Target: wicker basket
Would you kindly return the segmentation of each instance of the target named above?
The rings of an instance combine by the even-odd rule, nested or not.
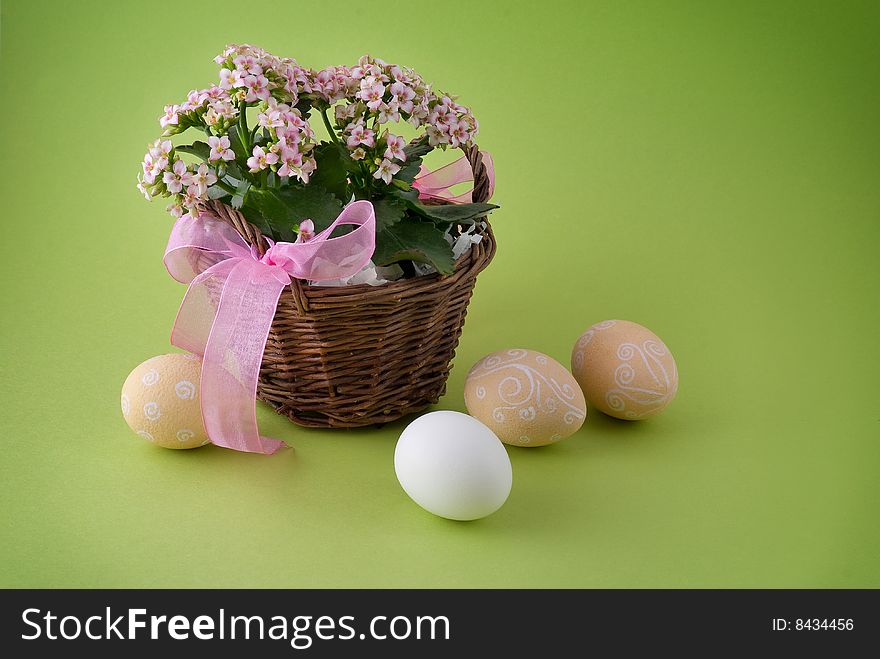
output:
[[[487,221],[482,240],[457,260],[453,274],[446,276],[435,274],[400,280],[379,286],[359,285],[340,287],[310,286],[296,280],[282,293],[263,356],[257,396],[299,425],[312,427],[349,428],[390,422],[437,402],[443,393],[477,275],[490,263],[495,251],[495,240]],[[260,231],[235,210],[217,201],[208,203],[210,210],[226,221],[262,253],[266,246]],[[474,202],[486,201],[489,193],[489,179],[477,147],[463,148],[474,172]]]

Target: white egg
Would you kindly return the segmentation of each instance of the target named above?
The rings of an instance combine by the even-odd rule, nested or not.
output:
[[[402,432],[397,444],[394,458],[396,475],[405,492],[421,507],[436,515],[453,520],[472,520],[484,517],[498,510],[508,498],[512,484],[512,468],[506,449],[493,431],[473,417],[454,411],[436,411],[424,415],[411,422]]]

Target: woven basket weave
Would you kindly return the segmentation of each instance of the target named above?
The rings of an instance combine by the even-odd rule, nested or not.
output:
[[[390,422],[437,402],[443,393],[477,275],[490,263],[496,248],[491,228],[486,220],[482,239],[456,261],[454,272],[446,277],[435,274],[399,280],[378,286],[358,285],[339,287],[310,286],[296,280],[282,293],[265,349],[258,386],[258,397],[299,425],[312,427],[349,428]],[[263,253],[267,246],[259,230],[234,209],[215,200],[206,207],[235,228],[247,242]],[[489,192],[489,178],[477,147],[463,148],[474,174],[473,202],[486,202]]]

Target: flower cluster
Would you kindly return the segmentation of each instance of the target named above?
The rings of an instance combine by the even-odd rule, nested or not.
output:
[[[258,123],[253,132],[238,131],[235,137],[245,156],[250,173],[258,173],[271,167],[281,177],[294,177],[306,184],[316,164],[309,154],[314,145],[314,133],[296,105],[303,94],[310,92],[311,72],[301,67],[292,59],[278,57],[258,48],[244,45],[228,47],[214,59],[221,66],[218,83],[204,89],[190,91],[183,103],[166,106],[159,121],[165,139],[193,127],[204,131],[207,136],[208,153],[196,153],[207,161],[197,165],[188,165],[180,159],[171,141],[160,138],[151,146],[142,163],[143,173],[138,179],[138,188],[148,200],[157,196],[174,197],[169,212],[178,217],[208,198],[208,187],[222,181],[236,159],[230,132],[246,126],[248,107],[256,107]]]
[[[169,212],[176,217],[180,217],[184,212],[193,210],[200,201],[207,198],[209,187],[218,181],[215,170],[204,163],[194,166],[189,166],[177,156],[170,140],[157,139],[146,154],[142,164],[143,174],[138,176],[138,188],[149,201],[157,194],[172,195],[176,198],[168,208]]]
[[[267,102],[273,97],[282,102],[294,105],[298,103],[300,95],[309,90],[311,72],[307,69],[299,66],[294,59],[277,57],[260,48],[248,45],[230,45],[214,61],[222,67],[220,73],[220,86],[225,89],[233,90],[238,100],[253,103],[259,100]]]
[[[355,67],[331,67],[314,74],[311,85],[312,93],[328,106],[334,106],[335,128],[341,132],[352,159],[365,162],[373,177],[389,184],[406,159],[403,138],[385,131],[380,134],[380,126],[387,123],[405,121],[417,128],[424,128],[431,147],[458,147],[472,144],[478,132],[478,122],[468,108],[455,102],[451,96],[437,93],[412,69],[386,63],[381,59],[363,56]]]
[[[380,59],[364,55],[354,67],[331,67],[314,74],[311,85],[313,93],[329,105],[345,102],[334,109],[337,126],[349,132],[359,125],[363,126],[371,120],[377,125],[405,120],[417,128],[425,127],[432,146],[459,146],[472,144],[478,132],[478,122],[469,109],[457,103],[447,94],[435,93],[422,77],[410,68],[389,64]]]
[[[382,186],[390,186],[407,161],[405,138],[388,131],[387,123],[406,121],[424,132],[424,140],[431,149],[471,145],[478,131],[478,122],[468,108],[457,103],[451,95],[436,92],[413,70],[364,55],[354,67],[334,66],[316,72],[299,66],[294,59],[278,57],[251,45],[230,45],[214,59],[220,68],[218,84],[190,92],[184,102],[167,106],[159,121],[164,133],[143,158],[143,174],[138,177],[138,188],[148,199],[158,196],[173,197],[169,210],[177,216],[209,198],[208,187],[217,186],[210,198],[245,196],[249,188],[263,189],[288,185],[294,180],[306,185],[317,168],[315,134],[308,121],[311,113],[321,114],[333,142],[338,142],[354,163],[348,182],[352,194],[369,198],[383,194]],[[191,128],[203,130],[208,140],[175,148],[167,138]],[[181,151],[203,159],[199,165],[188,165],[177,155]],[[332,109],[332,121],[326,114]]]

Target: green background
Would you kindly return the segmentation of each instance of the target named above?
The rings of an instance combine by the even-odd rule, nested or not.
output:
[[[735,587],[880,586],[878,507],[880,454],[879,293],[880,10],[875,2],[645,2],[241,3],[73,3],[8,0],[2,3],[2,116],[0,120],[2,351],[2,465],[0,583],[4,586],[422,586]],[[509,449],[514,471],[513,493],[499,513],[475,523],[456,523],[428,515],[406,497],[393,475],[392,450],[405,422],[356,432],[300,430],[260,405],[261,430],[296,446],[269,458],[224,450],[166,451],[143,442],[126,427],[119,410],[119,390],[129,370],[148,357],[170,351],[168,333],[184,289],[167,276],[160,259],[171,224],[161,202],[147,204],[135,189],[135,176],[163,105],[215,80],[213,57],[228,42],[251,42],[314,67],[352,62],[364,52],[409,65],[471,106],[482,123],[481,146],[495,154],[498,258],[480,278],[445,397],[438,408],[463,410],[462,386],[469,365],[490,351],[512,347],[536,348],[567,364],[573,343],[586,326],[606,318],[628,318],[652,328],[674,351],[682,375],[679,397],[662,415],[641,423],[616,422],[593,410],[580,433],[551,448]]]

